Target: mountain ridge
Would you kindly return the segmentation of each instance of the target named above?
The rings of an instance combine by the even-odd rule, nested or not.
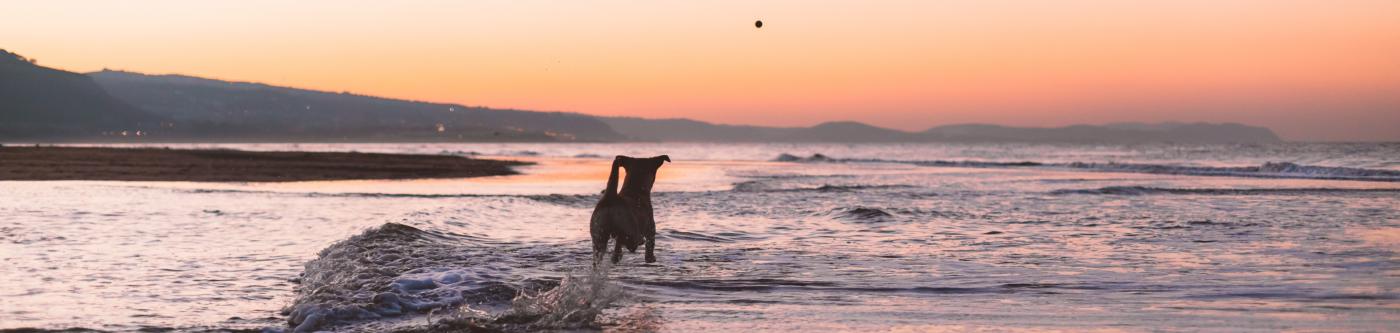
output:
[[[216,80],[177,74],[151,75],[133,72],[106,70],[87,74],[115,96],[142,108],[196,128],[208,138],[257,138],[277,136],[293,139],[367,141],[546,141],[615,141],[623,137],[594,117],[576,113],[527,111],[409,100],[270,85],[262,83]]]
[[[941,125],[915,132],[885,128],[854,121],[830,121],[807,127],[774,127],[716,124],[683,118],[651,119],[632,117],[604,117],[604,121],[623,134],[634,140],[661,141],[760,142],[843,142],[858,143],[881,142],[1039,142],[1066,143],[1144,143],[1163,142],[1186,143],[1274,143],[1283,141],[1269,129],[1235,123],[1177,122],[1151,123],[1113,123],[1101,125],[1078,124],[1059,127],[1021,127],[976,123]]]
[[[40,66],[33,60],[0,48],[0,138],[15,140],[90,140],[112,135],[138,135],[159,127],[165,119],[130,105],[110,95],[89,77],[81,74]]]
[[[36,65],[32,60],[0,49],[0,91],[0,140],[130,140],[139,133],[145,141],[430,142],[614,142],[637,141],[684,142],[814,142],[849,143],[947,142],[1182,143],[1270,143],[1283,141],[1267,128],[1231,123],[1118,123],[1053,127],[1019,127],[985,124],[958,124],[937,126],[921,131],[901,131],[854,121],[829,121],[806,127],[784,127],[718,124],[686,118],[603,117],[571,112],[544,112],[400,99],[281,86],[255,82],[220,80],[180,74],[150,74],[110,70],[81,74]]]

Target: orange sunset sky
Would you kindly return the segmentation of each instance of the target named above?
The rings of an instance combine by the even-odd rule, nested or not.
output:
[[[40,65],[81,72],[110,68],[160,74],[170,73],[398,98],[511,108],[659,118],[684,117],[720,123],[801,126],[834,120],[853,120],[905,130],[921,130],[935,125],[974,122],[1024,126],[1056,126],[1080,123],[1183,121],[1239,122],[1270,127],[1291,140],[1400,140],[1400,0],[1023,1],[532,1],[18,1],[0,5],[0,47],[38,60]],[[761,30],[752,25],[757,18],[766,22]]]

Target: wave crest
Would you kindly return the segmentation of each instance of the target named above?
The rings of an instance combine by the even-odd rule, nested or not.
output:
[[[1065,189],[1050,191],[1054,195],[1069,195],[1073,194],[1092,195],[1150,195],[1165,194],[1188,195],[1273,195],[1320,194],[1370,193],[1400,193],[1400,188],[1169,188],[1134,186],[1110,186],[1094,189]]]
[[[467,239],[393,223],[387,223],[334,244],[321,251],[318,257],[307,263],[300,279],[295,300],[284,311],[295,332],[313,331],[325,327],[360,321],[420,313],[458,305],[467,300],[475,302],[506,302],[525,286],[543,284],[539,279],[509,283],[488,266],[493,251],[485,246],[461,246]]]
[[[897,163],[933,167],[1004,168],[1052,168],[1110,172],[1203,176],[1219,176],[1238,177],[1315,179],[1400,182],[1400,171],[1394,170],[1345,167],[1304,165],[1288,162],[1269,162],[1256,166],[1229,167],[1191,166],[1110,162],[1104,163],[1088,162],[1050,163],[1031,161],[1007,162],[979,161],[861,159],[841,158],[834,158],[819,154],[806,158],[799,157],[788,154],[782,154],[774,161],[796,162],[827,163]]]
[[[778,187],[774,182],[754,180],[756,181],[746,181],[733,184],[732,191],[739,192],[856,192],[866,190],[897,189],[913,188],[917,186],[902,184],[847,184],[843,185],[831,184],[825,184],[815,187],[798,187],[794,188]]]

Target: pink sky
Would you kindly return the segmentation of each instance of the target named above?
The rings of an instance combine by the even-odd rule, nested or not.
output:
[[[833,120],[853,120],[905,130],[921,130],[935,125],[972,122],[1040,126],[1127,121],[1186,121],[1237,122],[1271,127],[1290,140],[1400,140],[1400,13],[1400,0],[1358,0],[1337,2],[1293,0],[1181,1],[714,1],[675,2],[519,0],[390,2],[324,1],[39,1],[7,4],[0,16],[0,47],[37,59],[41,65],[82,72],[110,68],[152,73],[172,73],[409,99],[502,107],[648,117],[684,117],[721,123],[802,126]],[[765,28],[754,29],[754,19],[764,19]]]

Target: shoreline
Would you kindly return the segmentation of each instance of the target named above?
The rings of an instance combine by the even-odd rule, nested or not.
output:
[[[345,180],[389,180],[447,178],[467,178],[519,174],[510,167],[531,164],[527,162],[468,158],[459,156],[341,152],[297,152],[293,151],[261,152],[226,149],[112,148],[98,147],[12,146],[0,146],[0,181],[90,180],[117,181],[258,182],[279,182]]]

